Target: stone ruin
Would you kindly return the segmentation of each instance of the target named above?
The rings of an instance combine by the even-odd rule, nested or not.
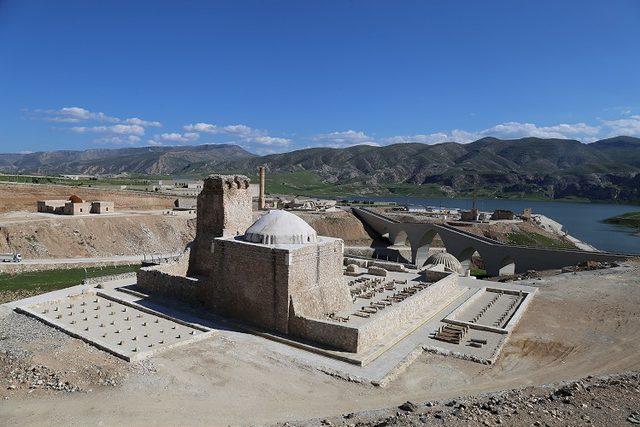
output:
[[[237,320],[239,325],[252,331],[276,338],[297,341],[296,345],[311,346],[319,353],[328,349],[342,354],[356,354],[362,364],[376,357],[450,305],[469,294],[469,288],[460,285],[460,276],[453,271],[443,271],[434,277],[369,265],[366,271],[353,264],[343,273],[343,240],[319,235],[300,217],[285,211],[271,210],[254,222],[252,218],[251,192],[248,177],[240,175],[212,175],[205,180],[203,189],[198,197],[196,239],[178,262],[142,268],[138,273],[137,287],[145,294],[188,303],[202,311]]]

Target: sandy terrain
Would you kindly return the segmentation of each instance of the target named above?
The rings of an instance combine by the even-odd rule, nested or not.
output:
[[[634,263],[610,269],[564,274],[532,281],[540,290],[495,365],[489,366],[425,353],[386,388],[347,382],[324,374],[311,367],[304,366],[269,345],[257,345],[244,334],[219,336],[156,356],[143,364],[128,365],[82,343],[16,314],[5,314],[0,320],[0,355],[4,355],[3,372],[4,383],[0,395],[0,423],[7,425],[66,424],[188,425],[259,424],[332,416],[371,409],[397,406],[408,400],[422,402],[503,389],[575,379],[591,374],[603,374],[640,369],[640,264]],[[65,380],[77,385],[85,392],[62,392],[35,387],[29,394],[29,381],[19,384],[8,371],[40,364],[58,373]],[[96,378],[113,378],[116,385],[102,385]],[[16,389],[6,389],[12,383]]]
[[[109,200],[114,201],[116,210],[157,209],[167,209],[172,207],[177,196],[168,196],[122,190],[103,189],[57,185],[19,184],[2,182],[0,186],[0,212],[20,211],[35,212],[37,200],[67,199],[74,194],[87,201],[100,200]]]

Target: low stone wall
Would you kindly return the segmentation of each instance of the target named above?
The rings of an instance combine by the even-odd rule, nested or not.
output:
[[[333,349],[356,353],[358,350],[358,329],[348,325],[316,319],[294,316],[289,323],[289,331],[290,335],[319,344],[328,346]]]
[[[384,261],[372,259],[367,259],[352,257],[344,257],[343,265],[354,264],[364,268],[370,267],[374,266],[383,268],[389,271],[404,272],[407,270],[404,264],[400,263]]]
[[[443,271],[431,270],[425,270],[424,272],[426,280],[429,282],[435,282],[440,280],[450,275],[451,273]]]
[[[151,295],[159,296],[165,298],[173,299],[191,304],[201,305],[204,301],[204,287],[199,279],[183,276],[174,275],[163,271],[156,267],[144,267],[139,270],[137,276],[137,286]]]
[[[132,279],[136,278],[136,272],[127,272],[129,273],[124,273],[112,275],[95,277],[89,278],[83,281],[85,285],[93,285],[103,283],[109,281],[119,280],[126,279]]]
[[[359,327],[345,323],[340,323],[326,320],[307,318],[295,316],[291,319],[289,326],[291,335],[317,343],[327,345],[335,349],[355,353],[364,351],[377,344],[388,335],[394,331],[400,331],[415,318],[419,316],[427,320],[455,298],[459,296],[458,287],[458,277],[455,273],[449,275],[398,304],[378,312],[367,322]]]
[[[396,330],[402,329],[404,325],[411,324],[410,320],[418,316],[428,319],[440,310],[449,302],[458,295],[456,288],[458,284],[457,275],[452,274],[433,284],[427,288],[406,299],[402,303],[388,308],[375,314],[371,321],[365,324],[359,329],[357,346],[359,351],[366,349],[377,343],[386,335]]]

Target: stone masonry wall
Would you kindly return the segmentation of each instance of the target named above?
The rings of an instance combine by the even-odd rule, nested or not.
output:
[[[366,349],[380,341],[385,335],[402,329],[403,325],[410,324],[410,320],[418,316],[422,317],[426,320],[442,309],[451,301],[461,293],[458,284],[458,277],[455,273],[444,278],[427,288],[406,299],[401,303],[376,313],[371,322],[366,323],[359,331],[358,340],[358,347],[359,351]]]
[[[288,293],[294,303],[296,315],[317,318],[322,318],[331,313],[343,311],[351,305],[351,298],[348,287],[344,282],[342,268],[343,244],[342,240],[333,238],[319,237],[319,245],[302,245],[291,252],[289,271],[289,284]]]
[[[381,342],[390,333],[402,331],[415,317],[421,316],[425,321],[439,311],[447,304],[459,295],[458,279],[457,275],[452,274],[421,291],[399,304],[378,312],[360,327],[321,319],[300,317],[296,315],[290,322],[290,334],[314,342],[327,345],[339,350],[351,352],[362,352]]]
[[[216,277],[210,277],[207,283],[206,304],[217,312],[264,328],[287,333],[288,305],[287,291],[277,284],[286,284],[288,276],[288,252],[263,245],[238,242],[234,240],[218,239],[215,243],[213,257],[213,266]]]
[[[139,270],[137,276],[137,286],[152,295],[196,305],[201,305],[204,301],[204,286],[198,279],[184,276],[178,276],[159,270],[154,267],[144,267]]]
[[[341,279],[342,240],[322,237],[319,244],[296,245],[282,248],[244,242],[231,239],[217,239],[214,244],[214,270],[217,274],[208,281],[207,303],[217,311],[262,327],[288,334],[291,302],[295,300],[298,311],[313,317],[323,317],[327,314],[345,309],[351,303],[348,289]]]
[[[325,345],[332,349],[355,353],[358,352],[358,330],[356,327],[325,320],[295,316],[290,319],[289,330],[290,335],[317,344]]]
[[[239,235],[244,233],[253,222],[252,215],[252,199],[248,177],[241,175],[212,175],[205,179],[203,188],[197,199],[197,227],[196,236],[191,254],[189,269],[189,276],[211,276],[213,262],[212,245],[215,238]]]

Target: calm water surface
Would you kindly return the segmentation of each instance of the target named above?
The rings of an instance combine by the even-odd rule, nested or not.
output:
[[[534,213],[540,213],[564,225],[564,229],[573,236],[602,250],[614,252],[635,253],[640,253],[640,237],[633,235],[633,229],[610,224],[603,223],[602,220],[631,211],[640,211],[640,206],[635,206],[612,204],[598,204],[542,201],[530,201],[491,199],[478,199],[478,208],[483,211],[492,211],[499,208],[520,212],[525,208],[531,207]],[[433,199],[368,197],[359,200],[393,201],[402,204],[407,204],[417,206],[439,206],[453,208],[471,209],[472,203],[471,199]]]

